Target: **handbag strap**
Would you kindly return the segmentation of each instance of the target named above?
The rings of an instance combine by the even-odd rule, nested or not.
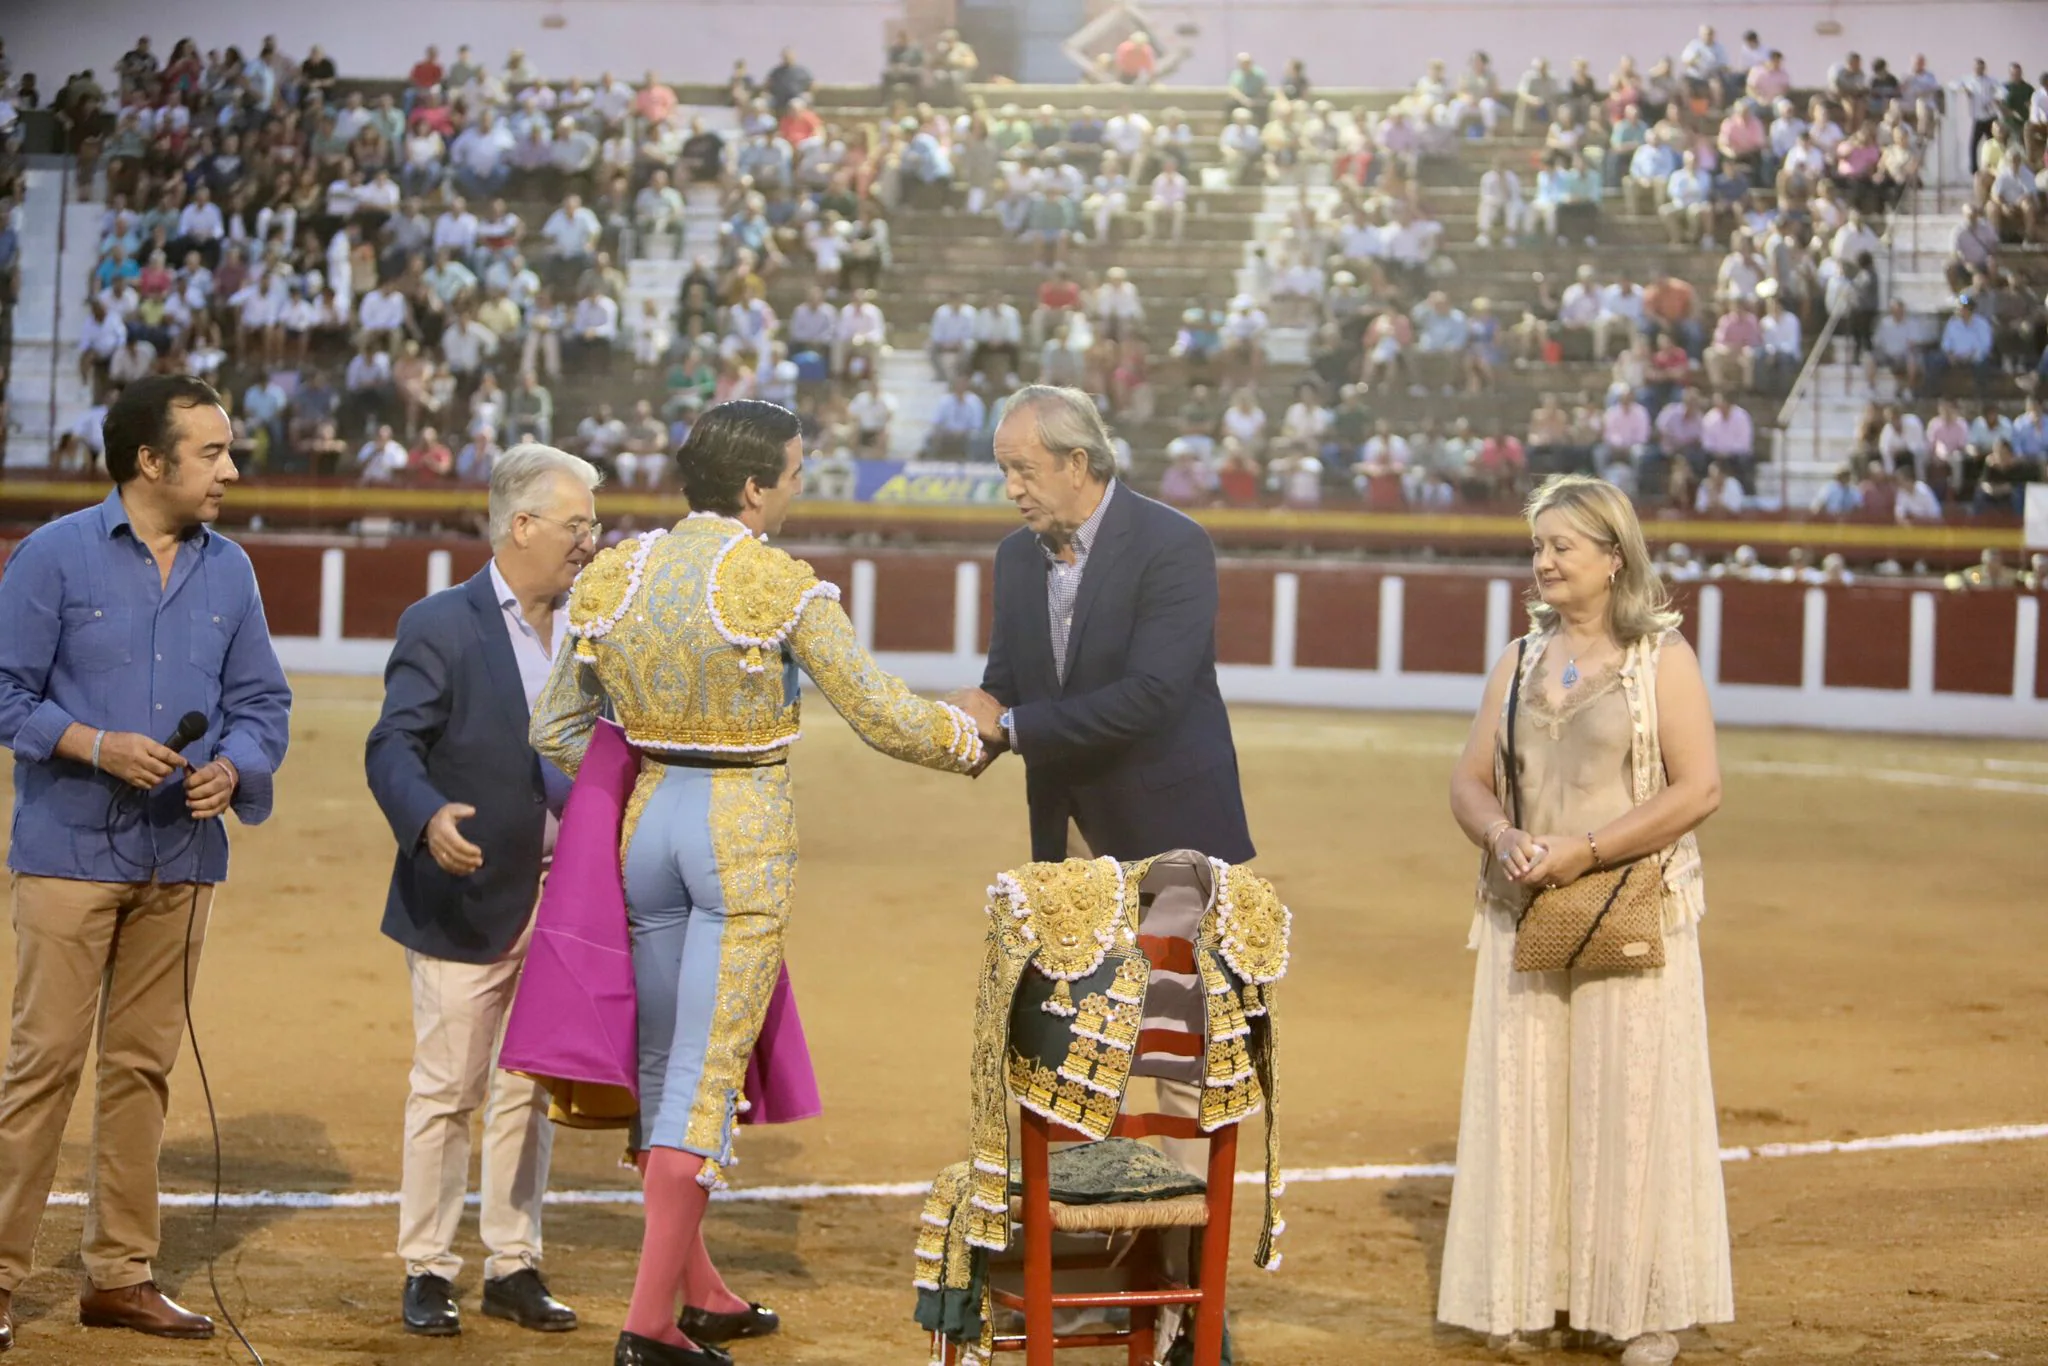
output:
[[[1509,790],[1510,814],[1516,829],[1520,829],[1522,819],[1515,740],[1516,721],[1528,642],[1525,635],[1517,641],[1516,662],[1508,698],[1505,724],[1506,779]]]

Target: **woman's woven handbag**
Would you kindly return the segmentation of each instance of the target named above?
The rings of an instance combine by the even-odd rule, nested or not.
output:
[[[1594,871],[1566,885],[1537,893],[1518,914],[1513,967],[1522,973],[1573,970],[1635,972],[1665,966],[1662,926],[1663,878],[1659,860],[1643,859]],[[1521,797],[1514,736],[1527,639],[1520,646],[1508,703],[1506,726],[1507,776],[1515,827],[1521,829]]]

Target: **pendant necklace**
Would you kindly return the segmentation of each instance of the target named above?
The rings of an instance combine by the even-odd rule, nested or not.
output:
[[[1567,665],[1561,676],[1561,682],[1563,687],[1568,690],[1574,687],[1581,678],[1576,666],[1576,657],[1568,659]]]

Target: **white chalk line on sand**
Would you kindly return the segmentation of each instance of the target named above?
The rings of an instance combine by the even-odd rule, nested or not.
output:
[[[2023,1124],[1890,1135],[1850,1140],[1824,1140],[1723,1148],[1723,1163],[1950,1147],[2048,1139],[2048,1124]],[[848,1198],[917,1198],[929,1192],[929,1182],[812,1184],[739,1188],[714,1193],[716,1201],[767,1203],[799,1203]],[[223,1209],[342,1210],[393,1207],[400,1201],[396,1191],[314,1192],[225,1192],[219,1199]],[[1283,1170],[1283,1180],[1289,1185],[1442,1178],[1455,1174],[1452,1163],[1377,1164]],[[545,1203],[563,1206],[632,1206],[643,1202],[637,1189],[548,1191]],[[173,1208],[207,1208],[214,1202],[211,1193],[162,1193],[160,1205]],[[49,1197],[50,1206],[83,1206],[88,1199],[83,1192],[58,1192]],[[1238,1184],[1262,1184],[1263,1172],[1239,1172]],[[478,1197],[472,1193],[467,1203],[477,1205]]]

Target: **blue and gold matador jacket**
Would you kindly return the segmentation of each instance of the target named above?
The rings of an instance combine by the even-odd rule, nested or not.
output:
[[[535,714],[534,742],[539,752],[573,775],[580,763],[600,709],[606,702],[634,747],[651,754],[696,755],[742,763],[777,763],[800,734],[799,668],[809,676],[867,744],[895,758],[937,769],[966,772],[980,761],[983,749],[972,720],[956,707],[918,697],[872,661],[838,602],[837,586],[820,580],[810,565],[767,543],[734,519],[702,513],[602,551],[579,575],[569,596],[569,631],[574,646],[562,652]]]

